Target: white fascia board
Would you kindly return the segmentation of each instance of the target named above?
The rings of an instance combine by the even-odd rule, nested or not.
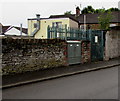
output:
[[[81,43],[81,41],[67,41],[67,43]]]
[[[40,19],[43,20],[52,20],[63,19],[69,20],[71,18],[50,18],[48,19]]]

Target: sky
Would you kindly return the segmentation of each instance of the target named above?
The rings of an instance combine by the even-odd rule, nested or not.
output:
[[[81,4],[81,9],[90,5],[94,8],[97,9],[105,7],[103,8],[107,9],[113,7],[117,7],[118,9],[118,3],[120,0],[1,0],[0,3],[0,23],[4,24],[2,25],[7,25],[20,26],[21,22],[24,28],[25,26],[27,29],[27,19],[30,18],[35,18],[37,13],[38,14],[42,15],[39,17],[43,18],[46,18],[50,16],[51,15],[55,15],[64,14],[64,12],[69,11],[73,11],[71,12],[75,14],[75,10],[76,6],[80,6]]]

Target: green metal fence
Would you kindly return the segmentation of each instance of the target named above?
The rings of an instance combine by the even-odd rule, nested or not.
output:
[[[70,28],[71,27],[66,27],[66,26],[61,28],[51,27],[48,26],[48,39],[52,39],[57,38],[67,40],[90,40],[90,30],[86,31],[78,29]]]

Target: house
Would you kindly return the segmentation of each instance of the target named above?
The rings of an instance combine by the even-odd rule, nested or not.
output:
[[[56,27],[65,27],[65,26],[74,28],[78,28],[78,22],[74,17],[70,16],[63,16],[52,18],[53,17],[45,18],[40,18],[40,15],[37,15],[37,18],[29,19],[28,20],[28,34],[29,36],[33,36],[38,39],[42,38],[40,39],[46,39],[48,37],[47,34],[47,30],[48,26],[53,27],[51,26]]]
[[[86,29],[100,29],[100,27],[99,23],[98,18],[100,15],[101,14],[85,14],[86,19],[85,23],[86,25]],[[115,26],[120,26],[120,21],[119,14],[120,16],[120,11],[114,11],[116,12],[112,12],[113,18],[110,22],[110,27]],[[84,14],[81,14],[81,15],[77,17],[77,18],[79,22],[79,26],[81,29],[83,25],[84,27]]]
[[[98,19],[98,17],[101,15],[97,13],[92,14],[88,13],[90,14],[80,14],[80,10],[77,6],[76,10],[76,14],[64,15],[53,15],[49,17],[52,18],[57,18],[69,16],[74,19],[78,21],[78,23],[79,27],[77,28],[84,29],[84,25],[85,23],[86,29],[100,29],[100,27]],[[120,11],[114,11],[113,13],[112,11],[113,18],[110,22],[110,27],[115,26],[120,26]]]
[[[27,28],[22,28],[22,34],[21,31],[20,27],[10,26],[2,26],[2,35],[11,36],[27,36]]]

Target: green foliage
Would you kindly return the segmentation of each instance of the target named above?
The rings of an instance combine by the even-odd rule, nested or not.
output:
[[[107,12],[111,11],[111,12],[115,11],[119,11],[119,9],[117,8],[110,8],[105,11]]]
[[[93,13],[94,13],[94,10],[92,6],[87,6],[89,7],[85,7],[82,11],[81,10],[82,14]]]
[[[113,12],[114,11],[120,11],[118,8],[110,8],[106,10],[104,9],[106,8],[95,9],[91,6],[86,6],[88,7],[83,8],[82,12],[81,10],[82,14],[95,13],[110,12],[109,11]]]
[[[101,8],[103,9],[98,9],[94,10],[94,13],[101,13],[106,11],[105,8]]]
[[[94,13],[99,13],[106,12],[106,13],[110,11],[112,12],[115,11],[120,11],[118,8],[113,8],[113,7],[106,10],[105,8],[95,9],[91,6],[86,6],[88,7],[83,8],[83,10],[81,10],[82,15],[83,14]],[[64,15],[67,15],[72,14],[72,11],[68,11],[64,12]]]
[[[65,15],[72,14],[72,11],[67,11],[63,14]]]
[[[101,12],[100,16],[98,18],[100,26],[100,29],[104,30],[108,30],[109,28],[110,22],[113,18],[112,13],[111,15],[111,11],[110,11],[106,13],[105,12]]]

